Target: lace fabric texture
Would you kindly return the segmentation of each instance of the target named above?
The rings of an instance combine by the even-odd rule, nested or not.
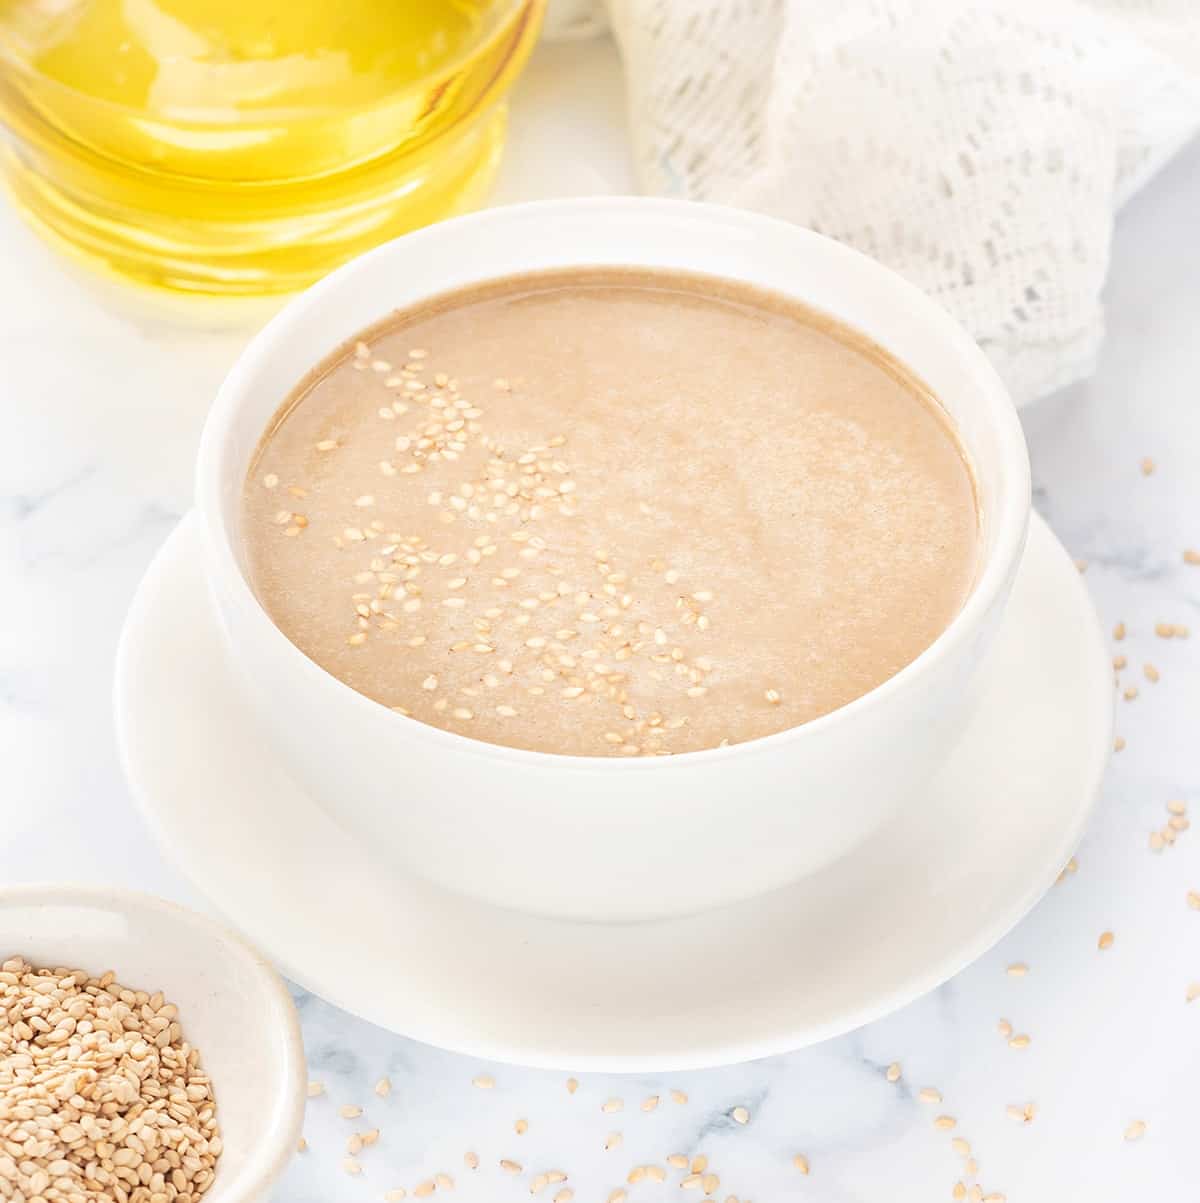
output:
[[[609,0],[608,17],[624,57],[636,178],[644,192],[734,204],[783,217],[839,239],[888,264],[941,301],[977,337],[1021,404],[1089,373],[1103,330],[1101,296],[1116,210],[1200,127],[1200,2],[1178,0]],[[585,0],[558,0],[557,19],[576,32],[602,28],[602,6]]]

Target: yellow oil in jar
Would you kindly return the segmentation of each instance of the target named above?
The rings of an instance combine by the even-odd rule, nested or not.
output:
[[[73,249],[142,281],[183,291],[253,293],[298,288],[369,245],[480,202],[504,140],[503,96],[535,39],[544,0],[0,0],[0,115],[10,132],[5,164],[13,195],[34,222]]]

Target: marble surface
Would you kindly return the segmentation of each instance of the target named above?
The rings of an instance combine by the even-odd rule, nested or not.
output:
[[[1165,824],[1168,799],[1200,800],[1200,569],[1182,564],[1182,548],[1200,545],[1200,245],[1193,230],[1200,201],[1200,145],[1192,145],[1131,203],[1119,222],[1107,295],[1108,335],[1096,377],[1026,412],[1039,507],[1073,554],[1087,562],[1087,581],[1106,624],[1127,623],[1125,684],[1139,685],[1136,701],[1118,701],[1118,729],[1128,746],[1117,756],[1072,873],[994,951],[945,986],[885,1020],[822,1046],[738,1068],[665,1077],[585,1078],[571,1095],[561,1074],[485,1065],[419,1045],[362,1023],[312,997],[298,996],[312,1071],[328,1093],[309,1102],[308,1143],[275,1195],[280,1201],[369,1200],[445,1171],[466,1200],[524,1199],[540,1170],[566,1170],[580,1203],[603,1203],[636,1164],[664,1164],[667,1153],[705,1154],[720,1180],[718,1199],[947,1200],[965,1165],[952,1140],[969,1140],[981,1187],[1016,1202],[1195,1198],[1195,1131],[1200,1112],[1200,1002],[1185,1003],[1188,983],[1200,980],[1200,914],[1187,906],[1187,890],[1200,888],[1200,835],[1186,831],[1162,854],[1148,849],[1148,832]],[[158,545],[188,506],[195,440],[214,389],[263,312],[255,309],[193,317],[154,308],[83,276],[35,240],[6,206],[0,215],[0,856],[7,882],[53,879],[124,883],[202,905],[151,842],[133,809],[115,757],[109,694],[115,641],[133,588]],[[513,140],[496,199],[625,189],[628,185],[619,80],[611,47],[595,45],[540,50],[514,101]],[[354,1180],[341,1167],[347,1135],[366,1126],[382,1130]],[[647,1181],[628,1187],[630,1201],[670,1196],[683,1175],[672,1168],[666,1187]],[[1002,1016],[1033,1037],[1029,1049],[1014,1051],[996,1031]],[[1190,624],[1190,641],[1155,638],[1154,622]],[[1032,1123],[1009,1118],[1006,1105],[1036,1104]],[[367,1107],[361,1121],[338,1116],[344,1102]],[[942,1104],[918,1100],[924,1085],[940,1089]],[[1133,1120],[1147,1124],[1142,1140],[1123,1139]],[[372,1087],[385,1074],[394,1086],[385,1100]],[[472,1087],[478,1074],[494,1075],[494,1090]],[[621,1113],[601,1111],[608,1097],[625,1099]],[[796,1152],[810,1159],[808,1177],[792,1166]],[[1016,960],[1031,967],[1020,979],[1004,972]],[[893,1060],[904,1068],[894,1085],[883,1072]],[[501,1157],[525,1167],[516,1176],[499,1169]],[[1141,675],[1147,661],[1161,671],[1157,685]],[[957,1118],[953,1131],[934,1126],[938,1114]],[[1108,952],[1096,948],[1102,931],[1116,934]],[[468,1149],[480,1156],[478,1171],[463,1165]]]

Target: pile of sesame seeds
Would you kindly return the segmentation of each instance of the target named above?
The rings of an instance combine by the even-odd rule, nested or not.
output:
[[[0,964],[0,1197],[48,1203],[195,1203],[211,1186],[222,1145],[210,1083],[201,1066],[199,1053],[183,1039],[175,1007],[160,994],[122,987],[109,972],[96,979],[79,970],[34,968],[19,956]]]
[[[687,727],[722,675],[722,645],[715,637],[711,608],[716,596],[710,582],[686,580],[665,553],[642,563],[624,563],[619,548],[595,545],[587,555],[568,555],[549,538],[544,519],[577,520],[586,506],[565,433],[505,446],[489,433],[485,419],[489,398],[467,399],[455,375],[434,369],[427,348],[412,347],[398,367],[360,340],[349,363],[378,384],[372,411],[386,429],[387,455],[377,462],[380,488],[359,493],[338,529],[316,532],[304,505],[311,498],[312,482],[284,482],[275,470],[261,474],[261,487],[290,499],[272,518],[284,538],[327,538],[349,561],[344,642],[347,653],[367,658],[375,647],[419,649],[432,669],[399,697],[385,699],[394,711],[448,729],[506,743],[504,732],[537,731],[549,710],[574,724],[577,711],[592,732],[590,754],[623,757],[664,755],[695,746]],[[378,514],[397,478],[416,478],[440,465],[439,483],[422,491],[437,533],[397,529]],[[756,705],[776,731],[789,725],[783,693],[775,682],[763,680]],[[344,448],[339,437],[320,437],[311,451],[327,467]],[[496,377],[489,385],[492,398],[522,389],[521,378]]]

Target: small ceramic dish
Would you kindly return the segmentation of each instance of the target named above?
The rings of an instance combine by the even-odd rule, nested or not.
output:
[[[224,1147],[204,1203],[245,1203],[264,1198],[296,1149],[303,1117],[307,1074],[298,1020],[292,1000],[275,970],[239,937],[215,921],[153,896],[117,889],[63,885],[33,885],[0,889],[0,960],[19,955],[34,966],[81,969],[98,976],[111,969],[125,987],[161,992],[177,1006],[185,1038],[198,1050],[211,1081]]]
[[[983,352],[937,303],[875,261],[815,232],[741,210],[671,201],[610,197],[498,208],[437,225],[378,248],[342,268],[289,305],[250,343],[220,390],[205,426],[197,468],[197,498],[209,581],[243,685],[287,770],[386,863],[495,905],[552,917],[608,921],[683,915],[753,897],[823,868],[862,843],[914,796],[952,751],[978,693],[973,674],[998,630],[1024,547],[1030,504],[1029,466],[1023,435],[1009,396]],[[274,624],[248,584],[240,526],[241,488],[260,437],[291,390],[324,355],[391,312],[456,287],[527,271],[596,265],[682,269],[753,284],[805,302],[868,336],[919,375],[951,416],[975,469],[981,528],[980,574],[962,609],[930,647],[894,676],[846,706],[800,726],[728,747],[649,758],[568,756],[496,746],[403,717],[359,694],[306,657]]]

